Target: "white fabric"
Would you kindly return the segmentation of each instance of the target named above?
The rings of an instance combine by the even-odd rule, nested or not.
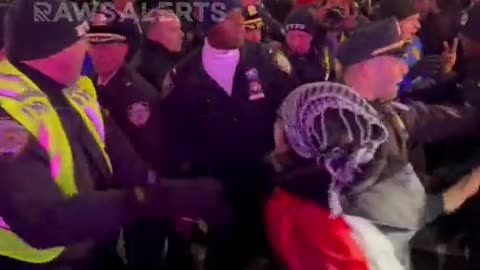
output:
[[[405,270],[395,255],[394,247],[381,231],[366,219],[360,217],[344,215],[344,220],[350,227],[352,231],[352,236],[356,242],[363,250],[368,262],[370,270]]]
[[[235,73],[240,57],[240,53],[239,49],[229,50],[224,50],[216,49],[210,46],[206,38],[202,50],[202,63],[204,68],[209,76],[230,96],[231,96],[233,88],[233,82]]]

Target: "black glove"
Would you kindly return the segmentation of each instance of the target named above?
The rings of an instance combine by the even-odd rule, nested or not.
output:
[[[408,76],[413,79],[420,76],[425,77],[435,77],[439,75],[443,71],[444,59],[439,55],[426,55],[419,60],[410,70]]]
[[[204,220],[210,225],[221,225],[229,223],[231,219],[231,212],[229,207],[225,202],[223,198],[224,195],[222,186],[220,182],[214,179],[208,178],[195,178],[197,179],[179,180],[167,180],[163,179],[153,186],[142,188],[137,188],[136,193],[137,200],[140,202],[141,209],[147,216],[158,218],[169,218],[173,223],[182,218],[190,218],[196,220]]]

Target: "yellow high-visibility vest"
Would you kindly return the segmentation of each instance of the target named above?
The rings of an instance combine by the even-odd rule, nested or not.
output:
[[[40,90],[38,86],[16,68],[9,61],[1,61],[0,66],[0,106],[27,131],[34,137],[48,154],[52,178],[67,197],[75,196],[77,192],[74,175],[74,167],[71,147],[60,120],[56,112],[45,93]],[[95,89],[92,82],[87,77],[83,77],[72,87],[64,90],[65,95],[71,104],[79,114],[94,138],[102,152],[107,164],[111,170],[110,160],[105,150],[104,138],[105,134],[103,121],[100,109],[97,101]],[[0,216],[0,255],[24,262],[37,264],[50,262],[58,257],[63,251],[65,247],[58,247],[47,249],[37,249],[32,247],[15,234]],[[36,181],[33,176],[32,181]]]

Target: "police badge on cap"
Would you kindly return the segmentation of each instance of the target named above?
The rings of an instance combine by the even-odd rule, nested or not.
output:
[[[131,105],[128,111],[128,117],[131,123],[138,127],[143,127],[147,122],[149,118],[150,114],[149,104],[146,102],[138,102]]]

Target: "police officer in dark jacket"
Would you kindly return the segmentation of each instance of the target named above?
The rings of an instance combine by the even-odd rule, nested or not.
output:
[[[170,149],[169,154],[178,171],[189,171],[190,175],[215,175],[223,180],[230,200],[235,210],[235,237],[222,240],[229,242],[229,246],[211,246],[210,253],[223,260],[208,261],[213,269],[239,269],[248,262],[247,258],[258,246],[255,239],[260,239],[262,230],[258,223],[262,192],[264,188],[267,170],[263,167],[263,159],[273,145],[272,131],[277,107],[288,92],[293,88],[295,83],[290,76],[292,71],[288,60],[280,51],[266,50],[257,44],[243,43],[245,30],[240,6],[233,1],[223,1],[229,9],[224,21],[218,24],[208,20],[204,21],[203,27],[207,37],[201,49],[197,50],[181,62],[170,75],[164,85],[171,87],[171,93],[162,104],[162,114],[168,123],[165,129],[169,134],[167,142]]]
[[[305,8],[301,8],[293,11],[286,19],[285,26],[287,31],[285,44],[283,46],[283,50],[288,57],[292,65],[293,73],[300,84],[313,82],[335,80],[334,65],[335,67],[334,57],[328,47],[325,43],[315,44],[315,41],[319,41],[317,28],[320,28],[315,22],[313,15]]]
[[[235,209],[235,234],[218,236],[214,235],[216,245],[210,247],[209,254],[218,260],[208,260],[211,269],[240,269],[248,262],[247,258],[260,246],[255,243],[263,236],[260,223],[262,203],[261,199],[265,184],[265,177],[270,171],[263,159],[273,147],[272,130],[277,108],[282,100],[296,84],[291,78],[291,67],[287,58],[280,52],[269,50],[258,44],[244,43],[245,28],[240,3],[229,0],[224,2],[227,9],[225,19],[220,22],[211,17],[209,8],[204,10],[203,31],[208,34],[203,46],[181,61],[177,66],[165,79],[163,92],[170,93],[150,110],[161,116],[160,125],[154,121],[148,121],[144,128],[138,132],[150,133],[160,128],[162,145],[151,151],[164,153],[168,159],[154,165],[156,169],[163,167],[163,172],[170,175],[194,176],[201,175],[215,175],[222,179],[226,188],[227,196]],[[218,244],[225,241],[227,246]]]
[[[447,199],[451,195],[426,195],[425,190],[410,163],[409,152],[415,143],[430,143],[450,138],[463,136],[478,130],[478,110],[464,106],[449,106],[429,105],[419,102],[404,104],[391,101],[396,98],[398,91],[398,83],[408,71],[407,65],[401,61],[401,57],[405,51],[396,20],[392,18],[358,30],[340,46],[338,59],[345,68],[343,79],[345,83],[353,88],[363,97],[373,104],[388,129],[388,139],[383,148],[384,153],[376,158],[377,166],[377,177],[367,180],[363,188],[353,191],[353,196],[348,196],[353,202],[349,206],[353,212],[387,226],[380,229],[397,235],[394,245],[396,254],[402,254],[406,257],[399,258],[404,266],[408,270],[408,242],[414,231],[418,230],[441,214],[454,212],[468,198],[476,194],[478,187],[465,193],[460,201]],[[411,209],[423,209],[427,211],[416,212]]]
[[[115,20],[107,22],[107,18],[104,13],[98,12],[95,16],[96,21],[87,36],[91,46],[90,53],[96,73],[93,79],[96,85],[98,96],[101,106],[105,109],[108,114],[125,133],[129,137],[139,154],[149,161],[148,152],[137,142],[147,140],[151,137],[143,137],[136,130],[144,125],[149,118],[149,102],[153,101],[159,94],[155,88],[140,75],[130,67],[126,65],[126,56],[130,48],[128,41],[127,34],[134,25],[131,21],[125,21]],[[124,110],[117,110],[124,107],[128,108]]]
[[[9,250],[12,246],[8,244],[1,247],[0,269],[51,269],[57,267],[63,257],[67,257],[69,247],[82,246],[87,242],[100,239],[139,219],[190,216],[201,212],[199,206],[220,192],[210,180],[204,187],[207,194],[202,190],[203,183],[187,182],[177,183],[161,180],[141,162],[125,138],[105,118],[105,129],[102,128],[91,82],[85,78],[78,80],[82,61],[88,46],[83,37],[89,25],[83,21],[60,20],[53,23],[36,21],[32,15],[36,2],[19,0],[12,5],[6,20],[5,48],[9,62],[3,61],[1,65],[2,104],[0,132],[0,171],[2,180],[0,184],[0,207],[2,243],[21,243],[26,247]],[[38,252],[65,245],[68,249],[58,257],[38,258]],[[68,7],[68,12],[75,12],[70,4],[60,1],[48,1],[53,10]],[[71,182],[77,191],[75,196],[67,196],[65,184]],[[8,91],[30,91],[24,96],[7,95]],[[101,134],[105,134],[105,150],[101,146]],[[49,140],[52,136],[64,139],[65,144],[58,140]],[[61,158],[60,162],[53,154],[58,150]],[[74,263],[81,270],[83,260]],[[69,91],[79,92],[75,99]],[[81,106],[84,110],[74,109],[74,104]],[[108,159],[110,159],[113,171],[109,170]],[[49,131],[53,128],[55,133],[45,132],[44,127]],[[29,115],[33,117],[24,118],[20,115]],[[75,252],[77,258],[84,255]],[[69,159],[72,167],[67,169]],[[85,269],[96,269],[86,265]],[[194,208],[184,207],[191,204]],[[86,89],[79,90],[78,85]],[[204,193],[207,197],[199,198]],[[41,129],[36,131],[37,124]]]
[[[184,35],[182,30],[180,21],[174,13],[166,10],[154,9],[148,13],[144,21],[143,28],[145,40],[140,53],[140,61],[137,68],[138,72],[149,82],[156,87],[158,91],[161,91],[163,82],[166,75],[180,59],[182,50],[182,46]]]

